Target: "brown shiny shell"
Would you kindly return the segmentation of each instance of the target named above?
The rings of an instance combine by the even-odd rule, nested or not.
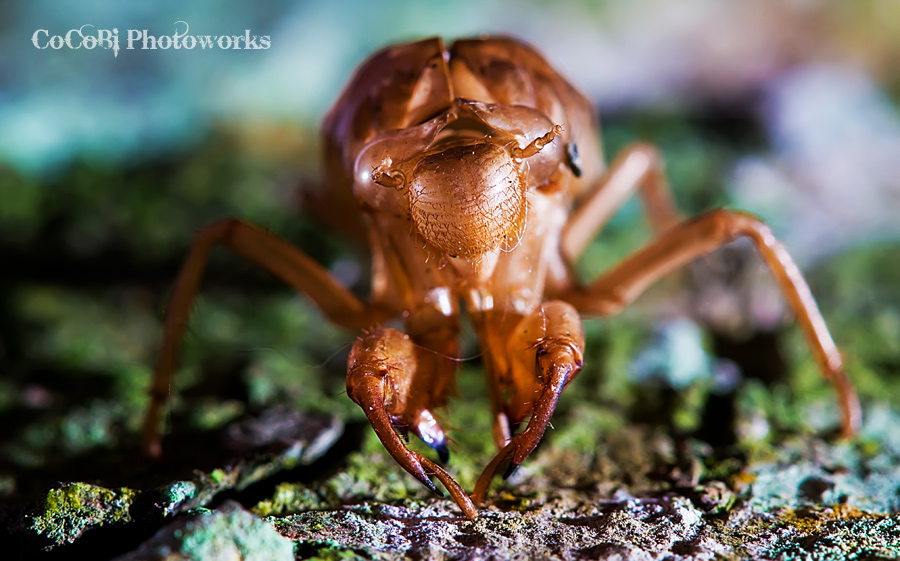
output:
[[[583,158],[581,179],[572,181],[570,188],[576,196],[600,174],[603,168],[598,143],[599,136],[590,104],[532,48],[514,39],[498,37],[457,40],[448,48],[439,37],[389,47],[375,54],[359,67],[323,123],[324,151],[328,184],[334,192],[332,199],[351,199],[354,163],[361,150],[379,133],[419,125],[450,107],[454,99],[463,98],[495,104],[519,105],[537,109],[553,123],[563,127],[563,143],[575,142]]]
[[[425,157],[417,164],[410,188],[409,208],[411,217],[419,233],[434,246],[450,255],[463,257],[480,254],[495,248],[507,249],[517,243],[525,218],[525,189],[518,168],[505,149],[491,143],[479,143],[474,145],[458,146]]]

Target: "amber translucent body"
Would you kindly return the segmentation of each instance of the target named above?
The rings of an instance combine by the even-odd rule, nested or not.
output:
[[[561,392],[580,371],[585,343],[580,314],[614,315],[666,274],[736,238],[748,237],[763,257],[796,316],[824,376],[836,386],[844,434],[852,434],[860,422],[856,395],[842,368],[842,360],[800,272],[768,227],[749,214],[720,209],[683,222],[673,205],[656,150],[642,143],[629,147],[607,168],[600,155],[599,136],[590,104],[533,49],[511,38],[463,39],[448,46],[437,38],[382,49],[361,65],[326,118],[323,127],[326,190],[319,199],[323,215],[345,229],[366,236],[372,255],[372,292],[367,302],[359,300],[306,254],[274,236],[236,218],[211,225],[197,236],[174,287],[145,427],[145,446],[150,455],[160,455],[159,423],[191,306],[211,246],[221,243],[263,267],[308,296],[331,321],[362,333],[349,354],[347,393],[362,408],[381,441],[400,466],[438,494],[430,475],[438,478],[468,517],[474,518],[492,478],[504,467],[507,475],[533,451],[545,432]],[[485,468],[470,498],[438,463],[406,447],[404,439],[410,431],[435,450],[444,464],[449,457],[444,433],[433,411],[445,404],[452,390],[459,356],[460,307],[464,305],[483,348],[497,454]],[[634,193],[640,194],[656,239],[586,286],[572,275],[572,264],[610,216]],[[403,319],[404,331],[381,326],[397,316]]]

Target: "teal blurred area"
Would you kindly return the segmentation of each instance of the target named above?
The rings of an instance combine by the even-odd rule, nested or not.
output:
[[[603,109],[638,107],[664,111],[709,100],[740,100],[767,88],[786,71],[811,64],[855,67],[879,83],[896,84],[897,8],[889,3],[870,1],[845,5],[828,1],[735,3],[727,6],[710,0],[617,2],[461,1],[449,3],[340,1],[180,2],[165,0],[151,5],[95,0],[61,4],[52,0],[4,2],[0,24],[0,131],[0,159],[26,174],[52,171],[80,156],[118,162],[139,159],[195,143],[216,123],[254,123],[275,121],[313,130],[353,68],[372,50],[390,43],[433,35],[454,37],[491,33],[512,34],[534,44]],[[145,49],[142,40],[128,45],[131,31],[157,36],[269,36],[270,48],[193,48]],[[117,29],[119,54],[103,48],[37,48],[31,43],[37,31],[40,45],[75,28],[86,35]]]
[[[378,3],[349,1],[325,2],[156,2],[151,6],[98,0],[62,4],[49,1],[5,3],[0,29],[5,56],[0,63],[4,78],[0,98],[0,158],[23,173],[41,174],[59,169],[78,157],[115,162],[137,161],[196,143],[216,123],[253,123],[275,121],[312,131],[352,70],[369,52],[388,43],[431,35],[460,36],[491,32],[522,34],[526,22],[544,12],[555,13],[538,4],[489,3],[465,1],[443,4],[409,1]],[[153,43],[130,38],[145,31],[152,36],[213,36],[212,47],[151,48]],[[118,39],[118,52],[100,47],[88,49],[78,36],[113,32]],[[258,41],[251,47],[215,40],[216,36],[268,37],[268,48]],[[64,36],[74,29],[75,49],[66,44],[57,49],[48,45],[52,36]]]

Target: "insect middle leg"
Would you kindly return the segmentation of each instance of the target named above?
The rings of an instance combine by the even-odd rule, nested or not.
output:
[[[364,304],[309,256],[285,241],[246,222],[236,219],[228,219],[208,226],[196,236],[175,283],[168,306],[162,344],[157,367],[150,389],[150,399],[143,426],[143,446],[146,456],[157,457],[161,456],[160,433],[160,421],[164,405],[167,398],[193,302],[211,249],[217,245],[226,246],[275,275],[300,292],[307,294],[329,319],[339,325],[352,329],[361,329],[380,321],[384,314],[374,307]]]
[[[606,316],[618,313],[663,276],[739,237],[749,238],[773,274],[780,289],[797,319],[822,373],[835,386],[841,411],[842,434],[849,437],[857,431],[861,422],[860,406],[854,388],[844,372],[842,359],[803,276],[785,249],[766,225],[750,214],[719,209],[678,225],[628,258],[585,288],[573,289],[563,297],[583,313]]]
[[[638,143],[625,149],[615,160],[587,197],[575,210],[567,222],[560,241],[561,253],[573,264],[596,234],[630,196],[637,191],[641,197],[651,227],[655,233],[659,234],[676,225],[681,219],[674,202],[665,176],[661,157],[656,149],[648,144]]]

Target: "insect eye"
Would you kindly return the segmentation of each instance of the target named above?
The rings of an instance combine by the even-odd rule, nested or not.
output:
[[[581,177],[583,172],[582,163],[576,144],[573,142],[566,143],[566,158],[565,160],[567,165],[570,169],[575,177]]]

